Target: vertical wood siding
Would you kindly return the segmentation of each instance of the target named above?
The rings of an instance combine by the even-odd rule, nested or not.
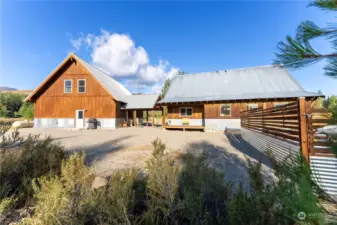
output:
[[[231,106],[231,115],[227,116],[221,116],[220,113],[220,104],[216,103],[218,104],[206,104],[204,105],[205,109],[205,119],[239,119],[241,110],[245,110],[247,106],[244,104],[236,103],[230,104]]]
[[[99,118],[115,118],[121,115],[120,108],[120,103],[115,101],[111,96],[89,72],[88,70],[79,63],[75,61],[68,61],[57,73],[44,87],[35,100],[35,118],[74,118],[76,109],[86,109],[85,114],[86,118],[92,117]],[[78,93],[77,87],[78,79],[86,79],[86,93]],[[64,81],[69,79],[72,80],[72,93],[64,93]]]
[[[198,119],[202,119],[203,117],[203,105],[169,105],[168,108],[168,119],[178,119],[185,118]],[[193,111],[192,112],[192,116],[180,116],[180,108],[183,107],[191,107]]]

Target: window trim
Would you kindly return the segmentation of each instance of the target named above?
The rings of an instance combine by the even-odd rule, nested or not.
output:
[[[82,93],[86,93],[86,79],[78,79],[77,82],[77,93],[84,94]],[[83,81],[85,81],[85,86],[84,84],[85,91],[84,92],[80,92],[79,89],[80,88],[79,83],[81,81],[85,80]],[[81,87],[83,87],[82,85]]]
[[[232,116],[232,112],[231,108],[232,104],[230,103],[223,103],[225,104],[220,104],[219,110],[220,112],[220,116],[224,117],[228,117]],[[221,107],[224,105],[229,105],[229,113],[230,111],[229,115],[222,114],[221,111]]]
[[[192,117],[193,115],[193,107],[179,107],[179,113],[180,117]],[[187,109],[190,108],[191,110],[191,115],[184,115],[181,114],[181,109],[184,108],[186,109],[186,114],[187,114]]]
[[[71,79],[64,79],[64,93],[67,94],[71,94],[73,89],[73,80]],[[71,83],[71,88],[70,92],[66,92],[66,81],[70,81]]]

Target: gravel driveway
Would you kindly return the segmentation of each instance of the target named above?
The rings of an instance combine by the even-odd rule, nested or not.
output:
[[[214,132],[182,131],[164,130],[160,128],[144,127],[142,128],[122,128],[114,130],[77,130],[55,129],[40,129],[30,128],[20,129],[20,133],[24,135],[33,134],[41,134],[41,137],[50,136],[56,141],[61,143],[69,151],[80,151],[84,148],[87,153],[88,161],[94,168],[97,174],[102,175],[108,175],[113,171],[117,169],[133,167],[143,167],[147,158],[151,157],[152,149],[151,142],[158,137],[164,142],[170,151],[184,152],[189,151],[199,152],[205,150],[209,152],[210,156],[210,165],[221,170],[225,171],[227,178],[235,180],[247,180],[248,178],[246,162],[245,157],[255,160],[260,160],[264,163],[262,167],[264,176],[268,180],[273,180],[272,169],[268,168],[269,163],[266,157],[259,152],[242,139],[240,135],[227,135],[222,132]]]

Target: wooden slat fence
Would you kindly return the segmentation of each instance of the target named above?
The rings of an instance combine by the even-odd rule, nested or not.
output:
[[[310,155],[314,156],[333,157],[335,156],[332,151],[331,146],[331,142],[326,134],[321,134],[317,133],[317,130],[326,126],[329,124],[331,117],[331,113],[328,112],[328,110],[323,108],[324,109],[312,109],[312,110],[311,114],[307,117],[308,131],[308,144]]]
[[[281,139],[291,142],[295,144],[298,144],[300,140],[299,122],[298,103],[294,102],[285,105],[272,108],[264,109],[261,108],[245,111],[241,113],[241,127],[252,130],[264,133],[275,137]]]
[[[245,111],[241,113],[241,133],[243,138],[258,150],[265,153],[269,148],[277,160],[282,160],[290,153],[298,154],[301,150],[302,154],[310,164],[313,178],[327,193],[337,198],[337,159],[333,153],[331,147],[331,142],[328,136],[322,133],[318,133],[319,129],[329,124],[331,116],[327,109],[313,109],[305,107],[305,99],[302,98],[295,102],[283,106],[265,109],[257,109]]]

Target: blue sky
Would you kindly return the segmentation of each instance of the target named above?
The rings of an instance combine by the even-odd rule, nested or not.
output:
[[[267,2],[263,1],[235,2],[119,2],[50,2],[10,1],[4,0],[1,6],[1,43],[0,86],[7,86],[23,89],[33,89],[71,52],[94,64],[125,84],[134,92],[148,92],[157,91],[164,80],[178,70],[191,73],[257,66],[271,64],[274,58],[277,43],[288,34],[293,35],[297,26],[301,21],[309,19],[322,26],[334,19],[334,15],[315,8],[307,7],[307,2]],[[291,72],[307,91],[322,90],[325,95],[337,94],[337,80],[324,76],[322,69],[324,62],[309,67]],[[330,52],[329,44],[323,39],[318,39],[312,44],[321,52]]]

